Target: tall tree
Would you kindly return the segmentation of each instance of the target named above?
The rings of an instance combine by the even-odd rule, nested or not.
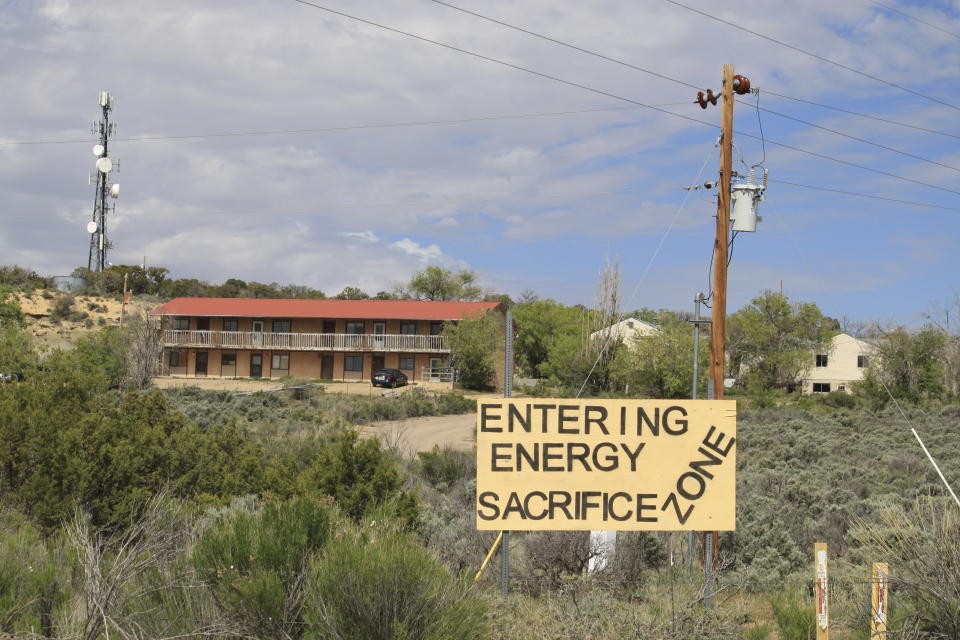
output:
[[[466,269],[456,272],[437,266],[428,266],[427,268],[414,274],[404,291],[404,297],[420,300],[442,301],[457,300],[473,301],[480,300],[484,297],[484,291],[477,283],[478,275],[473,271]]]
[[[728,372],[741,379],[750,388],[766,390],[795,383],[803,371],[812,364],[814,350],[825,346],[828,340],[840,330],[836,320],[823,315],[815,303],[799,302],[792,304],[785,295],[767,290],[729,318],[727,324]]]
[[[454,363],[460,374],[460,380],[463,386],[469,389],[484,390],[493,386],[495,371],[494,355],[498,350],[502,314],[492,312],[463,319],[455,323],[446,323],[443,332],[449,339]]]
[[[658,331],[653,334],[628,339],[624,348],[617,352],[612,368],[612,376],[618,387],[629,385],[631,395],[652,398],[686,398],[690,396],[693,370],[693,333],[691,325],[675,314],[669,315],[661,311],[659,315]],[[699,351],[699,360],[701,388],[705,388],[709,357],[709,339],[703,339]]]

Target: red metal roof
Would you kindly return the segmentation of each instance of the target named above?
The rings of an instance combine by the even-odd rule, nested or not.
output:
[[[446,320],[457,320],[475,313],[500,308],[501,304],[497,302],[423,301],[401,300],[276,299],[258,298],[189,298],[183,297],[174,299],[153,310],[150,315],[236,317],[273,318],[336,318],[359,319]]]

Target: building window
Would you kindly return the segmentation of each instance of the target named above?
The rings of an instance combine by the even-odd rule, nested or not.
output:
[[[364,322],[346,322],[346,333],[355,335],[364,334]]]
[[[869,366],[869,357],[865,355],[857,355],[857,364],[858,368],[865,368]]]
[[[816,357],[815,367],[828,367],[828,355],[817,354]]]
[[[400,335],[416,335],[416,322],[401,322],[400,327]]]
[[[174,317],[173,320],[173,330],[189,330],[190,323],[190,319],[187,317]]]
[[[271,358],[271,372],[284,372],[289,370],[289,354],[273,354]]]
[[[414,370],[415,362],[415,357],[399,357],[399,369],[406,371],[410,371]]]
[[[169,354],[169,367],[178,367],[185,366],[181,364],[181,353],[178,351],[171,351]]]
[[[814,393],[828,393],[831,391],[831,387],[830,383],[812,383],[812,389]]]
[[[291,320],[273,320],[272,325],[272,333],[291,333]]]
[[[231,332],[235,332],[239,330],[238,319],[234,318],[225,318],[223,321],[223,331]]]
[[[438,335],[442,333],[443,327],[443,322],[431,322],[430,329],[430,335]]]
[[[363,371],[363,356],[345,356],[344,361],[344,371]]]
[[[635,326],[633,321],[632,320],[628,320],[627,323],[627,327],[631,329],[633,329]]]
[[[222,353],[221,360],[221,366],[236,366],[236,353]]]
[[[838,386],[838,391],[845,391],[846,389],[845,385],[841,385],[843,384],[839,385]]]

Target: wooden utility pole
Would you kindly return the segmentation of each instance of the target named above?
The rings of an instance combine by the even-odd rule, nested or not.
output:
[[[716,221],[716,234],[713,257],[711,344],[710,378],[713,382],[715,399],[723,399],[723,384],[725,369],[725,329],[727,277],[732,167],[732,145],[734,97],[733,93],[734,73],[733,64],[723,65],[722,112],[721,116],[722,136],[720,147],[720,180]]]
[[[723,67],[723,79],[721,113],[722,136],[720,143],[720,177],[712,274],[711,353],[709,377],[712,384],[714,399],[722,399],[724,395],[726,301],[732,171],[732,151],[734,88],[734,66],[726,63]],[[714,531],[703,535],[703,559],[709,580],[712,580],[712,571],[718,565],[719,549],[718,532]],[[705,552],[708,545],[711,553]]]

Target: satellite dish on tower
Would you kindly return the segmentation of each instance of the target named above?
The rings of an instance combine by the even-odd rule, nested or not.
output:
[[[88,221],[86,228],[88,233],[92,234],[96,232],[98,228],[97,222],[91,221],[89,223]]]
[[[113,164],[111,160],[107,157],[100,157],[96,162],[96,167],[100,172],[105,174],[110,172],[113,168]]]
[[[110,196],[115,199],[119,198],[120,189],[120,185],[118,184],[113,184],[110,189]]]
[[[105,150],[103,145],[98,144],[94,146],[92,151],[95,156],[99,157],[103,155],[104,151]]]

